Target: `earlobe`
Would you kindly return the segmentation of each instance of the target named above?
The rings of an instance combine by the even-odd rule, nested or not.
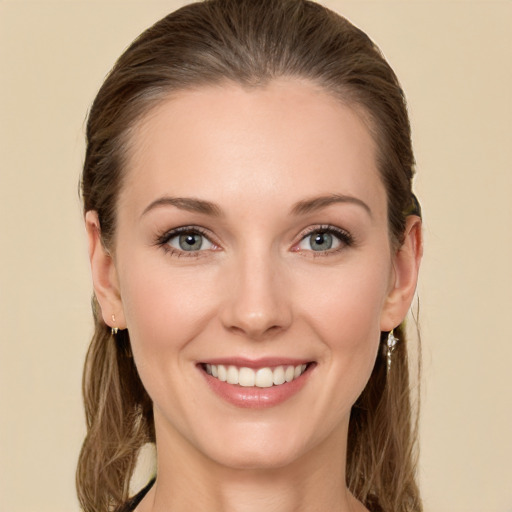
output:
[[[85,217],[85,225],[87,234],[89,257],[95,295],[101,308],[103,320],[109,327],[122,329],[126,327],[118,281],[114,260],[109,252],[105,247],[101,239],[101,230],[97,213],[96,211],[87,211]]]
[[[416,288],[420,264],[423,252],[422,231],[421,219],[418,216],[412,215],[407,217],[404,241],[402,245],[397,251],[394,256],[393,269],[394,267],[394,281],[387,297],[381,318],[381,331],[386,332],[390,331],[398,326],[404,319],[410,307]]]

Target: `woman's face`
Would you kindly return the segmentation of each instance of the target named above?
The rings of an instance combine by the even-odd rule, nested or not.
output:
[[[129,163],[118,204],[118,221],[113,262],[105,275],[109,291],[96,290],[107,322],[114,312],[119,327],[128,327],[135,361],[143,383],[153,401],[158,442],[231,467],[278,467],[344,443],[351,407],[363,389],[374,366],[381,331],[389,330],[400,322],[409,304],[397,307],[397,257],[390,245],[385,190],[376,167],[375,144],[360,114],[312,84],[295,80],[278,80],[262,88],[246,89],[233,85],[206,87],[174,95],[144,118],[133,136]]]

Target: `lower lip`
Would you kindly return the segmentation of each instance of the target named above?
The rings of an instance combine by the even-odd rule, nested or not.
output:
[[[210,375],[200,366],[200,370],[203,374],[210,388],[220,397],[226,401],[240,408],[246,408],[259,409],[272,407],[281,404],[299,392],[307,382],[313,368],[311,363],[304,373],[299,377],[290,382],[265,388],[253,387],[245,387],[237,385],[228,384]]]

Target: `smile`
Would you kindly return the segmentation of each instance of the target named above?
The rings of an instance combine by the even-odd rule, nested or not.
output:
[[[235,357],[223,360],[215,360],[205,361],[197,365],[210,389],[221,399],[239,408],[263,409],[276,406],[290,399],[299,393],[310,380],[317,365],[315,361],[300,360],[276,357],[269,357],[253,360]]]
[[[280,385],[291,382],[300,377],[307,369],[308,364],[292,365],[282,365],[274,367],[264,367],[255,369],[246,367],[238,367],[233,365],[213,364],[204,364],[203,367],[207,374],[223,382],[244,387],[250,387],[267,388]]]

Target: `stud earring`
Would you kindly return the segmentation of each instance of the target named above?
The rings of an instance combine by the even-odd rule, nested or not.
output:
[[[391,368],[393,351],[394,351],[399,340],[394,336],[393,330],[391,330],[388,335],[388,336],[385,347],[386,352],[387,368],[387,372],[389,373]]]
[[[112,336],[115,336],[118,332],[119,331],[118,327],[113,327],[112,326],[111,331]],[[116,323],[115,315],[113,314],[112,313],[111,317],[114,324]]]

